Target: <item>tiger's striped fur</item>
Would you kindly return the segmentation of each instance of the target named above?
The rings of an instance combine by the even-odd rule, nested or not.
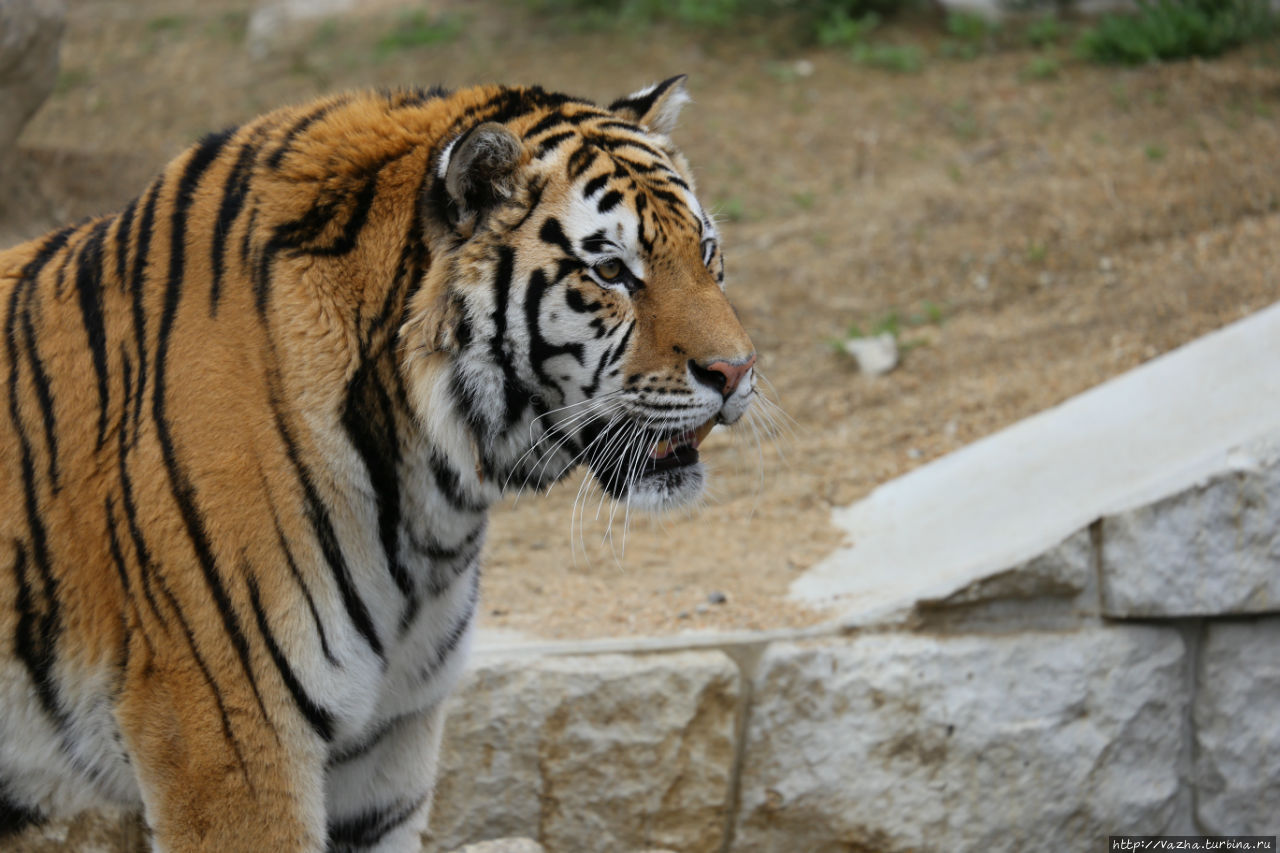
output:
[[[415,850],[430,805],[442,702],[463,666],[472,629],[487,508],[507,489],[547,487],[584,462],[614,497],[660,509],[695,497],[703,485],[695,444],[712,422],[736,422],[753,395],[752,347],[723,294],[723,268],[715,227],[696,199],[687,165],[666,137],[686,96],[678,77],[603,107],[533,87],[353,94],[277,111],[204,139],[175,160],[125,209],[0,253],[0,375],[5,383],[0,459],[0,831],[100,804],[143,810],[159,851]]]

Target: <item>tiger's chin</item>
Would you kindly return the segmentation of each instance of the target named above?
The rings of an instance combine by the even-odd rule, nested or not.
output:
[[[694,450],[695,461],[659,471],[641,472],[628,486],[626,497],[630,505],[646,511],[657,513],[679,508],[695,503],[704,493],[706,473],[704,464],[696,460],[696,450]]]
[[[590,466],[597,479],[612,497],[640,510],[658,513],[680,508],[696,502],[704,493],[706,478],[705,465],[700,461],[698,447],[716,423],[711,420],[696,429],[655,441],[629,455],[640,460],[627,465],[619,458],[592,461]]]

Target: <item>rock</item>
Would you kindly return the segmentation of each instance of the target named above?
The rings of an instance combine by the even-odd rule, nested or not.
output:
[[[707,600],[710,604],[719,605],[727,603],[728,599],[726,594],[721,591],[714,591],[708,594]]]
[[[52,90],[57,80],[59,46],[64,24],[65,7],[61,0],[4,0],[0,5],[0,170],[4,164],[23,127]]]
[[[876,376],[886,374],[896,367],[899,359],[897,341],[892,333],[884,332],[871,337],[852,338],[844,341],[843,348],[857,363],[860,371],[869,375]]]
[[[1100,850],[1109,832],[1158,834],[1174,821],[1188,692],[1184,645],[1178,630],[1146,626],[1118,626],[1070,632],[945,638],[905,634],[866,635],[852,640],[774,644],[764,653],[755,678],[735,835],[735,850],[954,850],[1021,851],[1035,849],[1051,837],[1055,851]]]
[[[1154,503],[1102,519],[1101,578],[1102,606],[1108,616],[1131,617],[1249,614],[1280,611],[1280,527],[1274,522],[1280,513],[1280,452],[1266,446],[1235,456],[1235,470],[1226,471]]]
[[[315,21],[319,19],[348,12],[355,7],[355,0],[275,0],[260,3],[250,16],[247,28],[247,45],[251,57],[260,59],[272,53],[277,46],[289,40],[298,24]]]
[[[1082,529],[1035,558],[980,578],[945,595],[923,597],[914,605],[919,626],[935,629],[1011,632],[1032,627],[1038,629],[1064,629],[1096,619],[1099,609],[1092,540],[1088,529]]]
[[[1280,618],[1234,622],[1216,622],[1209,625],[1200,660],[1200,675],[1194,706],[1196,745],[1195,777],[1197,818],[1206,832],[1220,834],[1275,834],[1280,807],[1280,727],[1275,716],[1280,697]]]
[[[457,849],[454,853],[545,853],[545,848],[535,840],[524,838],[504,838],[470,844]]]
[[[551,850],[630,850],[665,846],[686,853],[721,850],[728,816],[740,689],[737,668],[720,652],[684,652],[664,655],[528,656],[479,656],[451,702],[445,733],[428,851],[452,850],[466,843],[496,836],[535,837]]]

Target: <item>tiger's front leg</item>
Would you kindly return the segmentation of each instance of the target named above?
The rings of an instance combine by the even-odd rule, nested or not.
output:
[[[273,695],[256,692],[251,685],[229,678],[219,681],[189,660],[153,658],[142,664],[135,652],[116,716],[139,782],[147,822],[153,833],[153,850],[165,853],[228,853],[232,851],[271,851],[275,853],[318,853],[324,849],[323,742],[303,725],[282,724],[283,715],[297,713]]]
[[[421,834],[425,830],[432,801],[444,715],[440,703],[434,707],[402,716],[372,728],[363,740],[334,753],[328,763],[326,787],[328,818],[328,853],[416,853],[421,847]]]

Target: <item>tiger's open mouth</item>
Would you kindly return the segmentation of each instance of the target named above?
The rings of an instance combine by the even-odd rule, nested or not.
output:
[[[684,504],[701,494],[704,484],[704,468],[699,459],[699,447],[719,420],[714,417],[697,427],[675,434],[638,433],[626,424],[599,425],[595,431],[588,431],[588,447],[593,449],[586,454],[586,461],[598,481],[612,497],[646,509],[660,510]]]
[[[640,472],[642,476],[694,464],[699,461],[698,447],[715,426],[717,420],[713,418],[700,426],[673,437],[657,441],[650,450],[647,464]]]

